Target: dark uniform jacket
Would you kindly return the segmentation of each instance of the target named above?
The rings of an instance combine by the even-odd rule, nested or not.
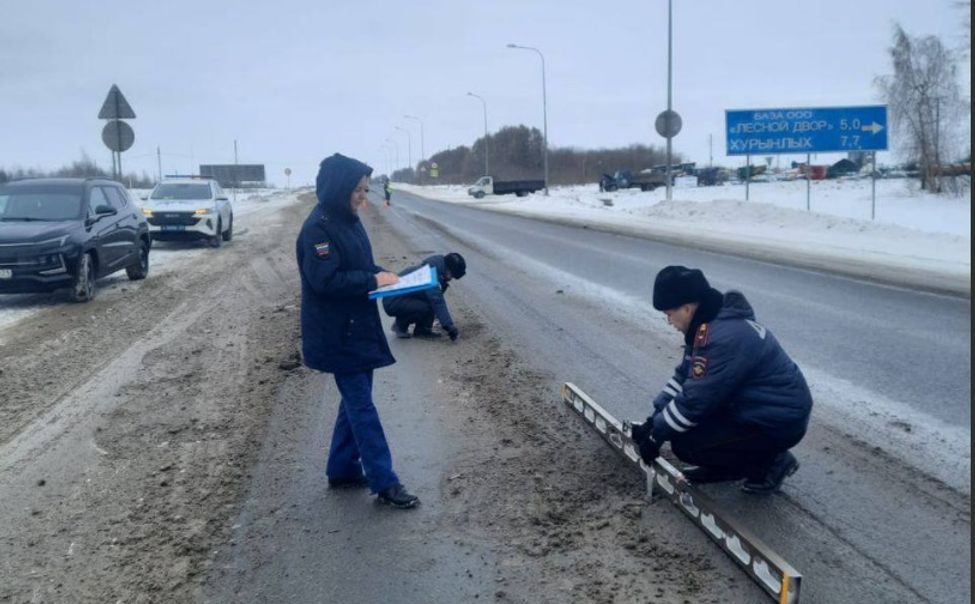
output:
[[[730,421],[757,427],[774,438],[790,441],[805,434],[812,406],[811,394],[799,368],[784,351],[770,331],[756,321],[752,308],[740,292],[728,291],[711,321],[691,326],[683,360],[663,390],[654,401],[653,437],[661,442],[681,435],[708,421]]]
[[[350,197],[362,176],[371,174],[371,168],[361,162],[336,154],[321,162],[316,191],[319,201],[304,223],[295,246],[302,288],[301,325],[304,362],[310,368],[336,374],[361,372],[389,365],[395,362],[385,337],[376,302],[368,298],[368,292],[377,287],[375,273],[384,270],[375,264],[368,236],[359,218],[350,208]]]
[[[426,289],[399,296],[392,296],[383,299],[384,309],[389,316],[397,316],[416,307],[417,301],[428,305],[444,329],[449,332],[455,327],[443,294],[450,285],[445,278],[445,261],[443,255],[434,255],[427,258],[419,265],[410,267],[400,272],[398,276],[404,276],[418,269],[424,265],[428,265],[436,269],[440,286]]]

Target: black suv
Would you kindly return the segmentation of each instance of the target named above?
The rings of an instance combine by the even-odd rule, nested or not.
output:
[[[104,179],[46,178],[11,182],[0,185],[0,294],[50,291],[68,287],[73,301],[86,302],[94,296],[96,279],[124,269],[131,280],[145,279],[149,269],[150,238],[146,221],[139,208],[133,204],[125,188],[116,182]]]

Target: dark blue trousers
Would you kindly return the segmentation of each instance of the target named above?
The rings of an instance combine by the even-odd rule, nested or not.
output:
[[[758,477],[762,476],[777,455],[796,445],[804,434],[804,430],[778,435],[773,435],[755,426],[744,425],[724,416],[718,416],[684,434],[676,435],[671,441],[671,449],[681,461],[694,465],[742,471],[745,475]]]
[[[375,493],[399,484],[399,480],[392,468],[391,455],[378,413],[372,398],[373,371],[351,374],[336,374],[334,378],[341,395],[341,399],[332,438],[326,472],[331,479],[351,478],[365,475],[371,491]]]

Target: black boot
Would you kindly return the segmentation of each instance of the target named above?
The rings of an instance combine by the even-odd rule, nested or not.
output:
[[[750,476],[741,487],[744,492],[754,494],[769,494],[778,490],[786,477],[795,473],[799,467],[799,461],[788,451],[784,451],[776,456],[764,472],[755,476]]]
[[[393,323],[392,330],[398,339],[399,338],[405,339],[411,337],[411,336],[408,330],[409,325],[407,324],[401,323],[400,319],[397,318]]]
[[[365,476],[359,475],[360,476],[338,477],[328,477],[328,486],[333,489],[354,488],[363,488],[368,486],[368,482]]]
[[[407,509],[412,508],[420,503],[419,498],[409,493],[403,485],[396,485],[379,492],[377,496],[377,503],[386,504],[399,509]]]
[[[707,466],[691,466],[681,471],[685,478],[693,484],[703,484],[741,480],[746,477],[745,472],[740,469],[723,467]]]
[[[418,325],[413,329],[413,337],[427,339],[435,339],[443,337],[441,332],[435,331],[428,327],[422,328]]]

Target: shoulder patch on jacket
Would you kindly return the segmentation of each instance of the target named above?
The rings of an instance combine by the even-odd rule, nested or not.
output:
[[[693,379],[701,379],[707,374],[708,364],[708,360],[706,357],[698,356],[694,356],[691,360],[690,377]]]
[[[697,348],[703,347],[707,345],[709,338],[709,327],[707,323],[705,323],[700,325],[695,335],[693,346]]]
[[[325,257],[329,255],[330,251],[330,242],[327,241],[315,244],[314,243],[314,247],[316,255],[320,257]]]

